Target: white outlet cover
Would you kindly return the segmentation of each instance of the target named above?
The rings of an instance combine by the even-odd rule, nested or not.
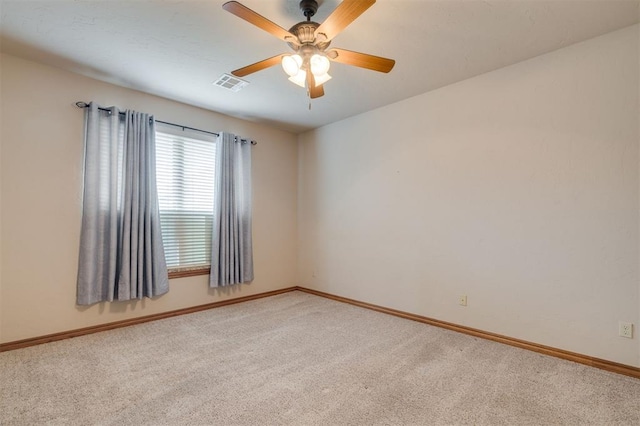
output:
[[[633,338],[633,324],[631,323],[623,322],[619,322],[619,336],[627,338]]]

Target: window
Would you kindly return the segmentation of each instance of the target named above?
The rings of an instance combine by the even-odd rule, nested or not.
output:
[[[158,124],[156,135],[156,148],[157,182],[162,233],[166,259],[170,272],[208,269],[210,264],[212,227],[214,203],[214,185],[216,157],[216,137],[205,133],[186,131]]]

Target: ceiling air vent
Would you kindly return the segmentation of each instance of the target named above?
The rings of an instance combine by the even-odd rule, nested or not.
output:
[[[220,87],[236,92],[247,86],[249,82],[240,79],[234,76],[227,74],[223,74],[218,80],[213,83]]]

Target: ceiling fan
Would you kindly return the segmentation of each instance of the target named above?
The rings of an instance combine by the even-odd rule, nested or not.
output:
[[[287,31],[283,28],[236,1],[230,1],[223,4],[223,9],[237,16],[286,42],[293,50],[294,54],[281,54],[233,71],[231,73],[239,78],[281,63],[290,80],[302,87],[306,87],[310,98],[317,98],[324,95],[323,84],[331,78],[328,72],[331,61],[387,73],[395,66],[395,60],[337,48],[328,49],[332,39],[376,2],[373,0],[344,0],[321,25],[310,20],[318,10],[318,2],[314,0],[300,0],[300,8],[307,20],[296,24]]]

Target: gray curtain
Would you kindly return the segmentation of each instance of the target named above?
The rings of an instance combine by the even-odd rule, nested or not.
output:
[[[161,234],[156,184],[155,135],[155,119],[147,114],[127,110],[121,114],[115,106],[102,111],[94,102],[85,109],[85,147],[83,209],[77,289],[77,304],[84,305],[105,301],[138,299],[156,296],[167,292],[169,288],[168,276]]]
[[[219,137],[216,151],[216,179],[213,232],[212,237],[210,287],[218,287],[253,281],[252,233],[252,199],[251,176],[251,144],[231,134],[221,133]]]

